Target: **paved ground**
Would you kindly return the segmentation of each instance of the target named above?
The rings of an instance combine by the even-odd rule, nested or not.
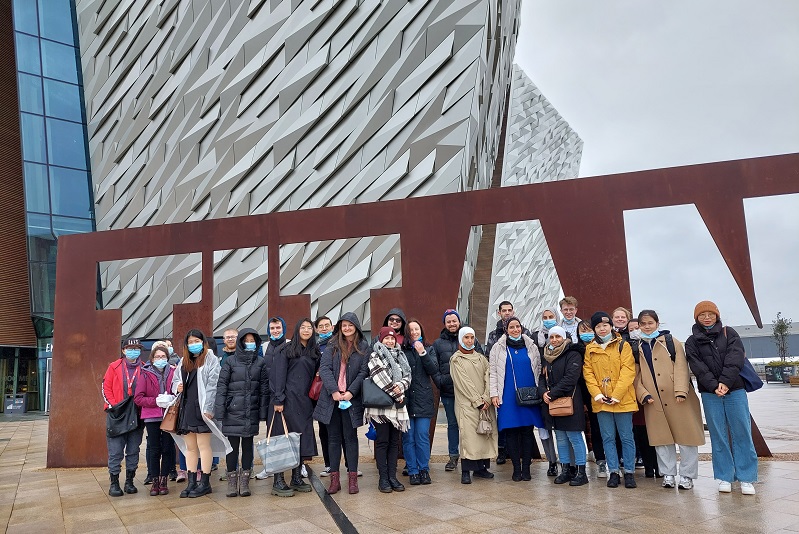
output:
[[[431,465],[433,485],[410,487],[404,493],[380,494],[376,488],[376,474],[366,440],[362,439],[362,490],[359,495],[337,494],[335,501],[358,532],[558,532],[698,532],[799,532],[799,461],[785,461],[799,451],[799,389],[770,384],[750,398],[753,414],[778,460],[761,462],[757,497],[743,497],[737,488],[732,494],[719,495],[713,482],[710,462],[700,462],[700,476],[693,491],[664,490],[653,480],[638,478],[639,489],[608,489],[595,476],[595,464],[589,463],[590,485],[578,488],[555,486],[545,475],[546,463],[534,462],[532,482],[511,482],[509,465],[497,467],[494,481],[476,480],[470,486],[461,485],[458,473],[445,473],[441,460]],[[316,493],[301,494],[287,500],[269,496],[269,483],[254,481],[252,498],[224,498],[224,483],[212,478],[216,493],[199,499],[179,499],[176,491],[165,497],[150,497],[141,483],[143,472],[138,475],[139,494],[112,499],[106,495],[108,481],[105,469],[53,470],[44,469],[48,420],[44,417],[0,417],[0,530],[19,532],[339,532],[337,525]],[[434,445],[434,459],[443,459],[446,448],[445,429],[440,426]]]

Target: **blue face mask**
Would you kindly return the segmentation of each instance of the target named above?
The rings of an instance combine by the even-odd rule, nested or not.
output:
[[[345,410],[346,409],[350,408],[352,405],[351,401],[345,400],[340,400],[338,405],[339,409]]]
[[[549,344],[548,347],[549,350],[554,350],[555,347],[551,344]]]
[[[611,332],[604,336],[599,336],[600,339],[602,343],[606,343],[610,341],[612,339],[613,333]]]
[[[169,356],[173,355],[174,351],[173,347],[172,346],[168,346],[167,348]]]
[[[556,326],[557,325],[557,321],[553,319],[547,319],[542,321],[544,327],[548,330]]]
[[[270,335],[270,339],[274,341],[277,341],[284,337],[282,333],[277,337]]]
[[[332,337],[332,332],[333,331],[322,334],[319,334],[319,339],[323,341],[328,339]]]
[[[516,341],[520,341],[522,339],[521,335],[516,337],[508,335],[508,338],[511,340]]]
[[[195,355],[201,353],[203,348],[203,344],[201,343],[191,343],[193,344],[188,344],[187,347],[190,353],[195,354]]]
[[[704,330],[710,330],[714,327],[716,323],[711,324],[713,325],[705,326],[704,325],[702,326],[706,329]]]
[[[141,350],[139,349],[125,349],[125,355],[128,360],[133,361],[137,360],[141,354]]]
[[[157,369],[161,370],[164,369],[167,365],[168,364],[168,360],[163,359],[153,360],[153,364]]]
[[[594,340],[595,336],[595,334],[591,333],[583,333],[579,334],[579,336],[582,341],[586,343],[588,343]]]
[[[255,351],[256,349],[256,343],[254,342],[245,342],[244,344],[246,352],[247,351]]]
[[[468,351],[469,350],[473,350],[475,346],[474,344],[468,346],[461,344],[461,347]]]
[[[416,341],[420,342],[423,342],[423,337],[421,337]]]
[[[642,339],[646,339],[650,340],[655,339],[660,336],[660,334],[659,330],[655,330],[650,334],[646,334],[645,332],[641,331],[640,335]]]

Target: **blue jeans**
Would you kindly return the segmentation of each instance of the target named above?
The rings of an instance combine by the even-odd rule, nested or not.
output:
[[[633,435],[632,412],[617,413],[613,412],[602,411],[597,414],[607,464],[608,472],[619,472],[619,460],[615,437],[617,431],[621,440],[624,463],[627,468],[627,472],[633,473],[635,464],[635,444]]]
[[[441,400],[444,406],[447,422],[448,452],[450,456],[459,456],[459,430],[455,412],[455,398],[451,397],[441,396]]]
[[[558,455],[565,464],[565,460],[571,456],[570,444],[574,451],[575,465],[586,465],[587,451],[582,431],[565,431],[555,430],[556,440],[557,438]]]
[[[750,415],[747,395],[744,389],[738,389],[720,397],[713,393],[701,393],[702,403],[711,441],[714,478],[729,482],[736,480],[744,482],[757,482],[758,459],[752,440]]]
[[[430,449],[429,432],[431,418],[418,418],[412,417],[410,420],[410,426],[408,431],[403,434],[402,441],[404,457],[406,462],[409,475],[419,474],[423,470],[429,470]]]

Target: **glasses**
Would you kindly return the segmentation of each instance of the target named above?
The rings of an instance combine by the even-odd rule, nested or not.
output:
[[[704,312],[700,314],[699,313],[698,318],[703,319],[711,319],[715,317],[717,315],[711,312]]]
[[[398,317],[389,317],[388,320],[388,322],[402,323],[402,319]]]
[[[224,338],[222,339],[229,340],[234,340],[238,337],[234,335],[235,336],[224,336]]]

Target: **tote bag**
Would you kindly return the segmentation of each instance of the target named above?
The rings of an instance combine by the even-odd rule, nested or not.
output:
[[[262,460],[264,471],[269,474],[280,473],[294,468],[300,465],[300,442],[301,434],[294,432],[289,433],[287,427],[285,417],[281,411],[280,413],[283,421],[284,435],[272,436],[272,430],[277,413],[274,415],[267,434],[266,439],[256,442],[256,449]]]

